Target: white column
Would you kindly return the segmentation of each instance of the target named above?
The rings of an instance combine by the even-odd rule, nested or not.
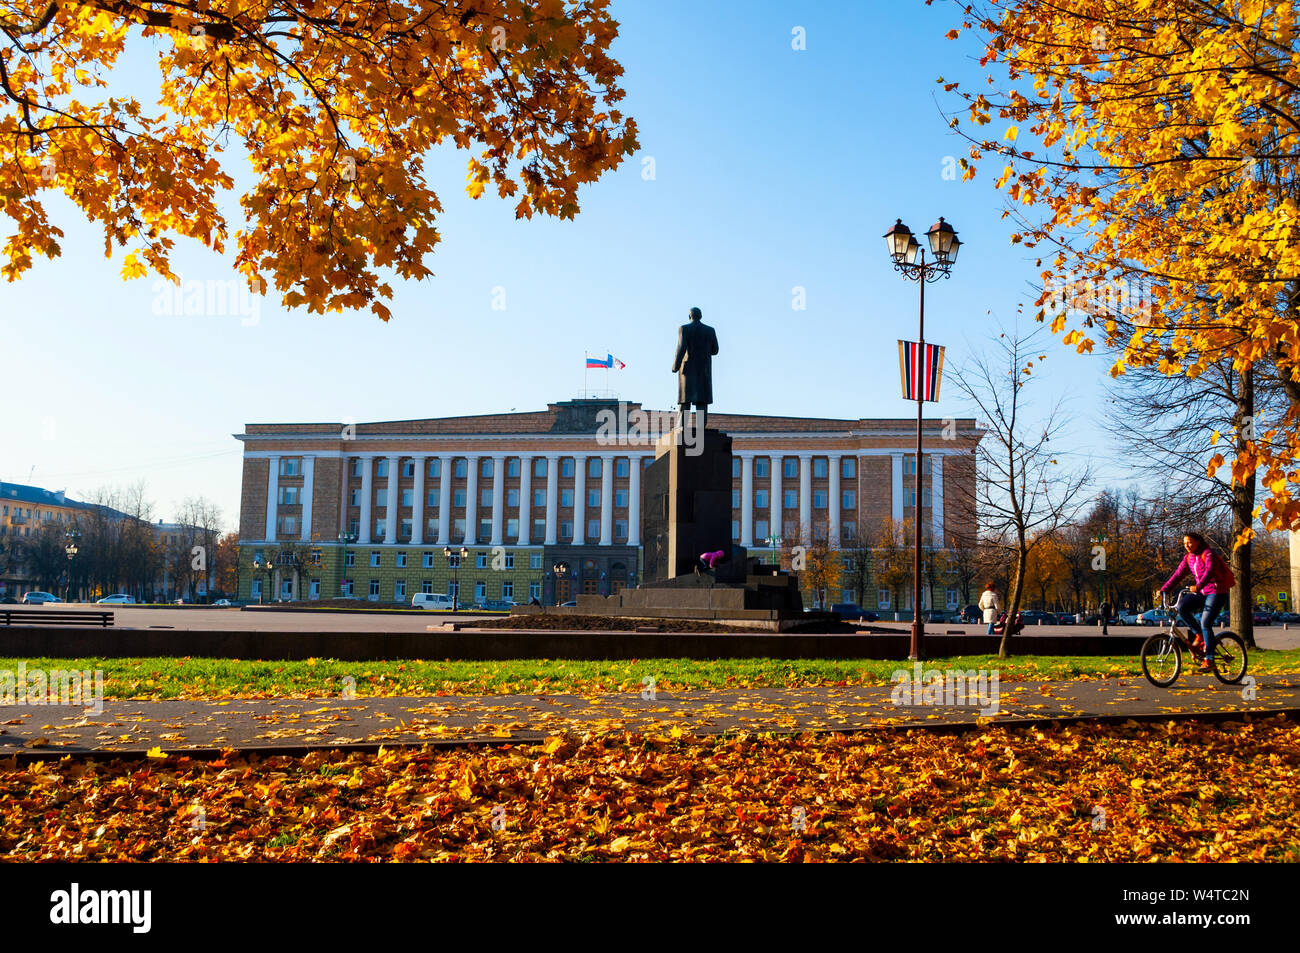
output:
[[[944,526],[943,468],[944,456],[933,452],[930,456],[932,463],[931,485],[932,493],[932,522],[933,544],[941,548],[947,545]]]
[[[630,456],[629,461],[629,528],[628,545],[633,547],[641,545],[640,534],[640,516],[641,476],[644,462],[642,456]]]
[[[575,481],[574,504],[574,526],[573,545],[582,545],[585,540],[585,525],[586,503],[585,495],[586,461],[586,455],[575,455]]]
[[[547,462],[547,481],[546,524],[544,545],[553,546],[557,544],[558,522],[558,478],[559,458],[557,454],[547,454],[546,458]]]
[[[614,458],[613,454],[601,454],[601,488],[600,545],[605,546],[612,545],[613,509],[613,490]]]
[[[268,485],[266,505],[266,540],[271,541],[276,540],[276,517],[278,501],[278,473],[281,459],[279,455],[275,455],[268,458]]]
[[[812,493],[811,454],[805,453],[800,455],[799,532],[801,543],[806,546],[811,545],[813,539],[812,526]]]
[[[440,456],[439,521],[437,545],[446,546],[451,543],[451,530],[453,519],[451,499],[451,485],[453,456],[444,454]]]
[[[386,509],[386,527],[385,542],[389,544],[397,544],[399,540],[398,530],[399,526],[400,483],[400,456],[389,456],[388,501]]]
[[[492,530],[489,544],[494,547],[503,545],[504,535],[505,457],[502,453],[492,456],[493,464]]]
[[[892,517],[896,525],[900,526],[904,518],[903,497],[903,459],[904,455],[902,451],[891,453],[892,468],[891,477],[891,487]]]
[[[753,453],[747,452],[740,454],[741,464],[741,532],[740,545],[744,547],[753,547]]]
[[[367,545],[371,543],[372,521],[372,509],[371,505],[372,489],[373,454],[366,454],[360,456],[362,467],[361,505],[359,532],[357,541],[359,545]]]
[[[841,502],[840,481],[840,456],[832,453],[828,458],[828,475],[829,479],[828,506],[828,532],[829,546],[833,549],[840,549],[840,506]]]
[[[302,491],[303,495],[302,502],[302,525],[301,540],[308,543],[311,539],[311,533],[313,506],[314,478],[314,456],[304,456],[303,461],[303,467],[304,481]]]
[[[531,476],[532,456],[520,455],[520,482],[519,525],[518,544],[522,546],[530,545],[531,535]]]
[[[422,546],[425,520],[425,479],[428,462],[426,457],[416,455],[413,459],[415,478],[413,490],[412,522],[413,524],[412,537],[410,542],[412,546]]]
[[[783,535],[783,489],[782,485],[783,475],[783,458],[778,454],[773,453],[769,458],[771,479],[770,490],[771,494],[770,505],[770,534],[779,537]]]
[[[466,529],[464,540],[464,545],[471,545],[477,542],[477,524],[478,502],[477,495],[478,489],[477,482],[479,463],[479,457],[472,455],[467,455],[467,490],[465,520]]]

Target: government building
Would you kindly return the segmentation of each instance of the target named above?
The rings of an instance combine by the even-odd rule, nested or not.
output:
[[[636,584],[641,571],[641,475],[654,456],[656,439],[671,429],[676,415],[609,399],[578,399],[549,404],[543,411],[366,423],[249,424],[237,438],[244,444],[240,524],[239,598],[255,601],[354,598],[369,602],[408,604],[418,592],[457,594],[460,601],[566,602],[579,593],[611,593]],[[796,544],[860,554],[886,523],[910,524],[915,514],[915,420],[806,418],[709,413],[708,424],[733,440],[732,541],[774,561]],[[926,420],[920,514],[923,533],[947,547],[956,534],[974,535],[974,449],[981,435],[973,419]],[[911,610],[910,585],[895,597],[873,584],[863,608]],[[954,589],[927,594],[926,606],[952,607]],[[857,601],[857,593],[835,588],[826,601]]]

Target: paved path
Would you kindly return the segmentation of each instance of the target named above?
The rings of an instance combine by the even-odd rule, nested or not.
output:
[[[1004,683],[974,704],[894,704],[892,688],[863,686],[659,693],[652,699],[633,692],[585,697],[574,695],[531,695],[329,698],[204,701],[108,701],[99,713],[68,707],[0,706],[0,756],[46,757],[89,752],[139,754],[157,746],[169,754],[225,748],[294,750],[360,745],[519,740],[531,741],[569,731],[711,734],[738,730],[783,732],[917,727],[958,729],[974,724],[1029,724],[1060,719],[1155,719],[1243,712],[1300,714],[1300,676],[1261,676],[1252,699],[1244,698],[1242,688],[1225,686],[1208,676],[1186,675],[1171,689],[1158,689],[1141,679]]]

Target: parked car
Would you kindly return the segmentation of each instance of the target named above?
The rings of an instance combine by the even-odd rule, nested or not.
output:
[[[5,594],[5,595],[0,596],[0,604],[18,604],[18,600],[13,597],[9,595]]]
[[[1141,625],[1140,619],[1141,614],[1136,612],[1121,612],[1118,617],[1118,624],[1125,625]]]
[[[98,604],[135,605],[136,601],[133,596],[123,593],[118,593],[103,597],[95,601]]]
[[[486,600],[475,607],[487,611],[509,611],[514,602],[505,600]]]
[[[58,603],[64,601],[51,593],[40,591],[30,591],[25,593],[22,600],[23,604],[32,605],[36,605],[50,603]]]
[[[577,605],[576,600],[572,600],[561,604],[561,607],[576,607]]]
[[[954,621],[968,624],[979,623],[983,623],[983,614],[977,605],[967,605],[959,611]]]
[[[1043,610],[1025,609],[1020,612],[1021,618],[1025,626],[1036,626],[1040,624],[1040,620],[1042,625],[1052,625],[1056,624],[1056,617],[1052,614]]]
[[[215,607],[232,607],[233,603],[229,600],[224,598],[215,601],[212,605]]]
[[[1274,622],[1273,614],[1268,610],[1257,610],[1253,613],[1252,620],[1255,625],[1272,625]]]
[[[878,615],[874,612],[865,610],[853,603],[840,603],[831,605],[831,611],[839,614],[842,620],[865,621],[870,622],[878,620]]]
[[[1139,614],[1137,624],[1144,626],[1150,626],[1161,627],[1167,624],[1172,614],[1169,610],[1161,609],[1152,609]]]
[[[1077,622],[1075,614],[1066,612],[1054,613],[1057,625],[1073,625]]]
[[[453,609],[453,601],[451,595],[439,593],[417,593],[412,596],[411,607],[417,609],[448,610]]]
[[[1287,611],[1281,613],[1274,617],[1274,623],[1295,623],[1300,622],[1300,613]]]

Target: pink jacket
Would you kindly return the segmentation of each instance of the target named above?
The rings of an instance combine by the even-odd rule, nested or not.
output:
[[[1215,558],[1211,549],[1207,546],[1198,553],[1187,553],[1176,570],[1161,588],[1161,593],[1170,590],[1189,570],[1200,593],[1207,595],[1219,593],[1220,588],[1217,582],[1218,573],[1214,564]]]

